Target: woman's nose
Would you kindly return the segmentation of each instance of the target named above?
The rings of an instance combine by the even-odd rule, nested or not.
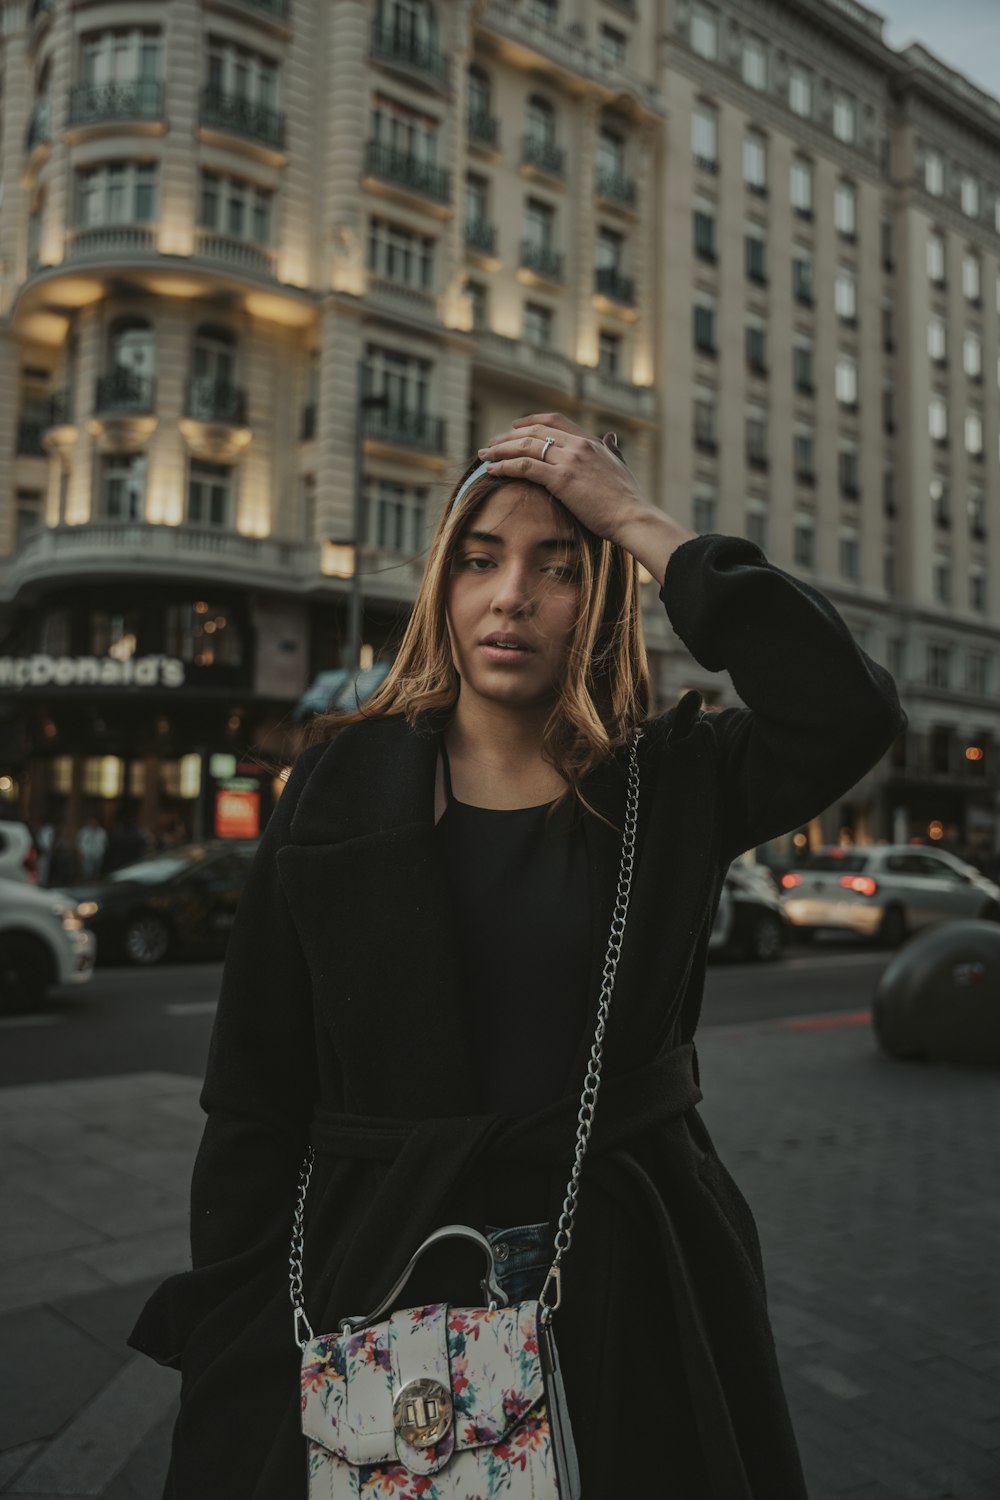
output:
[[[533,606],[533,593],[528,579],[523,570],[512,568],[499,570],[492,603],[494,611],[506,614],[522,614],[530,611]]]

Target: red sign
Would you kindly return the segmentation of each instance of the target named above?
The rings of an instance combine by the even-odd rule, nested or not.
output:
[[[257,838],[260,833],[260,793],[256,790],[230,790],[220,789],[216,791],[215,812],[215,836],[222,838]]]

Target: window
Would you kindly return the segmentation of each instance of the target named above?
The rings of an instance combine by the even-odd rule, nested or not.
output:
[[[950,555],[944,552],[934,552],[932,568],[933,594],[936,602],[945,605],[950,605],[952,601],[952,567]]]
[[[953,652],[951,647],[928,643],[926,649],[926,685],[933,687],[947,688],[951,685]]]
[[[536,250],[551,250],[553,246],[555,211],[554,207],[546,202],[535,198],[528,198],[525,205],[524,236],[526,243]]]
[[[936,526],[946,528],[951,526],[950,490],[947,475],[939,475],[932,476],[928,492],[931,505],[932,518]]]
[[[963,294],[968,301],[978,304],[981,299],[981,263],[978,255],[972,252],[967,252],[963,257]]]
[[[168,656],[178,657],[187,664],[205,667],[239,667],[243,661],[242,634],[238,621],[229,606],[204,599],[168,604],[165,617],[164,650]]]
[[[693,312],[693,330],[695,347],[699,352],[713,355],[717,352],[716,343],[716,299],[707,293],[700,292],[696,294]]]
[[[210,421],[224,414],[230,417],[238,416],[238,398],[235,391],[236,361],[237,344],[235,336],[228,328],[204,323],[196,329],[192,352],[192,378],[189,391],[188,415],[198,420]]]
[[[713,388],[704,386],[696,386],[694,394],[693,416],[694,422],[694,440],[696,448],[701,452],[713,454],[717,451],[718,442],[717,419],[718,415],[717,394]]]
[[[522,336],[525,342],[540,348],[548,348],[552,346],[554,318],[553,311],[550,307],[529,301],[524,307]]]
[[[857,192],[853,184],[842,182],[838,183],[835,192],[834,212],[835,226],[839,234],[850,239],[856,238],[857,229]]]
[[[526,117],[527,135],[532,142],[541,147],[554,147],[556,143],[556,111],[554,106],[545,96],[534,94],[528,98]]]
[[[766,325],[763,319],[758,317],[749,317],[745,327],[745,357],[748,370],[758,376],[765,376],[767,372],[766,343]]]
[[[968,491],[967,508],[970,532],[978,539],[984,538],[986,529],[986,492],[980,485],[973,485]]]
[[[481,330],[489,327],[488,304],[488,289],[486,285],[469,279],[466,284],[465,291],[470,303],[473,330]]]
[[[841,528],[839,535],[839,570],[842,578],[857,581],[860,576],[860,542],[859,533],[854,528]]]
[[[767,139],[761,132],[750,130],[745,136],[743,146],[743,175],[746,186],[757,193],[765,194],[767,187]]]
[[[699,55],[711,61],[717,61],[719,50],[719,28],[717,14],[700,5],[695,7],[692,15],[690,36],[692,50]]]
[[[854,101],[846,95],[838,94],[834,96],[833,113],[833,132],[837,139],[848,144],[854,144],[857,137],[857,109]]]
[[[44,526],[44,496],[40,491],[17,489],[16,496],[15,531],[14,542],[15,550],[30,535]]]
[[[530,16],[548,26],[555,26],[558,21],[558,0],[530,0],[529,11]]]
[[[927,192],[932,195],[938,197],[942,196],[944,192],[944,164],[943,157],[936,151],[929,150],[925,153],[924,162],[924,185]]]
[[[768,514],[766,501],[760,497],[752,496],[746,500],[745,530],[746,538],[766,553],[768,549]]]
[[[946,363],[947,357],[947,325],[945,319],[938,316],[932,316],[928,323],[928,355],[935,364],[942,365]]]
[[[597,142],[596,165],[599,178],[605,177],[611,179],[625,178],[626,173],[626,139],[622,133],[606,124],[601,127]]]
[[[745,437],[746,459],[751,467],[761,469],[768,467],[768,416],[765,408],[758,405],[748,405],[745,414]]]
[[[894,237],[894,227],[891,219],[882,219],[880,223],[880,247],[882,269],[889,272],[895,268]]]
[[[896,349],[896,326],[895,305],[891,297],[885,297],[882,302],[881,315],[882,351],[890,353]]]
[[[603,226],[598,229],[595,250],[595,263],[598,270],[622,271],[624,239],[620,233]]]
[[[981,379],[982,373],[982,340],[977,334],[969,332],[965,336],[963,343],[963,364],[966,375],[975,380]]]
[[[967,216],[974,219],[978,219],[980,212],[980,190],[978,180],[966,173],[961,176],[960,194],[962,211]]]
[[[110,327],[108,337],[108,371],[127,371],[139,380],[151,380],[155,370],[155,341],[153,329],[145,319],[133,317],[115,319]]]
[[[744,40],[741,56],[741,73],[744,83],[757,90],[764,91],[767,87],[767,52],[763,42],[753,38],[748,38]]]
[[[119,162],[106,163],[77,171],[77,226],[82,229],[99,228],[117,224],[152,224],[157,217],[157,166],[151,162]]]
[[[895,516],[897,505],[896,476],[894,467],[890,464],[886,464],[883,470],[882,481],[882,491],[883,511],[889,517]]]
[[[278,87],[278,65],[274,60],[218,36],[210,36],[208,40],[208,62],[207,83],[209,91],[216,96],[230,96],[268,110],[276,110]]]
[[[425,544],[425,533],[427,490],[422,487],[416,488],[384,479],[376,479],[368,483],[368,513],[373,522],[374,544],[381,551],[414,555],[420,554]]]
[[[835,280],[835,307],[838,318],[848,323],[855,324],[857,317],[857,280],[853,271],[842,268],[837,273]]]
[[[201,173],[201,188],[199,210],[199,225],[231,238],[267,247],[271,242],[272,224],[272,191],[239,178],[230,177],[207,171]]]
[[[896,555],[895,548],[891,545],[887,545],[883,551],[883,564],[882,568],[883,580],[883,589],[887,595],[896,595]],[[889,648],[890,660],[892,660],[894,649],[898,652],[901,642],[895,641],[889,641]],[[890,667],[890,672],[898,684],[901,675]]]
[[[115,521],[141,521],[144,517],[144,503],[146,472],[146,455],[142,453],[107,455],[102,459],[101,472],[101,498],[103,519]]]
[[[948,440],[948,413],[947,404],[943,396],[935,395],[930,398],[929,405],[929,431],[931,439],[938,444],[946,444]]]
[[[801,394],[810,395],[814,394],[814,350],[812,341],[803,335],[797,336],[793,347],[793,382],[795,391]]]
[[[716,216],[714,203],[708,200],[697,198],[693,220],[694,244],[694,254],[701,260],[711,263],[716,262]]]
[[[392,151],[430,165],[436,163],[439,131],[438,121],[432,116],[428,116],[385,94],[376,94],[373,100],[371,114],[371,138],[378,144]]]
[[[815,524],[811,516],[797,514],[794,525],[794,561],[796,566],[811,569],[815,568]]]
[[[621,379],[623,374],[622,359],[623,340],[621,335],[606,329],[600,329],[598,335],[598,370],[605,377],[611,379]]]
[[[858,369],[856,360],[850,356],[841,354],[836,363],[835,378],[836,399],[841,406],[853,409],[857,407],[858,397]]]
[[[717,494],[715,486],[704,481],[698,481],[693,488],[693,529],[699,534],[710,534],[716,532],[717,502]]]
[[[792,259],[793,287],[793,295],[796,302],[810,307],[813,303],[813,261],[811,253],[802,247],[794,247]]]
[[[396,414],[408,414],[420,418],[428,416],[432,362],[387,346],[370,343],[365,350],[364,394],[376,396],[386,395],[389,411]]]
[[[987,613],[987,577],[986,570],[983,564],[977,562],[970,565],[969,574],[969,605],[971,609],[979,613]],[[984,669],[984,681],[982,687],[976,687],[971,689],[985,695],[987,691]]]
[[[943,236],[939,233],[933,231],[928,234],[927,245],[927,268],[929,280],[936,286],[944,286],[946,279],[946,261],[945,244]]]
[[[87,33],[81,38],[80,69],[81,83],[94,86],[114,84],[158,83],[162,76],[161,55],[161,36],[157,29],[135,27]]]
[[[790,109],[800,117],[811,119],[814,111],[814,86],[812,74],[800,66],[793,64],[789,71],[788,100]]]
[[[376,275],[404,286],[428,290],[433,286],[434,239],[417,234],[411,230],[373,215],[369,223],[368,250],[368,269]]]
[[[718,112],[708,105],[700,104],[694,110],[692,116],[692,149],[696,164],[704,170],[716,171],[718,163]]]
[[[468,173],[466,177],[465,190],[465,219],[466,227],[485,225],[489,223],[489,180],[478,174]]]
[[[747,226],[744,239],[745,272],[747,279],[758,285],[767,285],[766,240],[764,227],[752,222]]]
[[[120,661],[129,660],[136,652],[139,624],[136,611],[100,610],[89,611],[88,628],[88,647],[90,654],[100,657],[110,656]]]
[[[616,65],[624,65],[626,61],[627,47],[627,35],[618,29],[606,24],[602,24],[600,30],[600,48],[602,57],[605,62]]]
[[[838,451],[838,485],[841,495],[849,499],[857,499],[860,494],[860,456],[857,444],[848,440],[841,440]]]
[[[811,163],[802,158],[795,158],[791,164],[790,187],[791,206],[799,216],[811,217],[813,209],[813,168]]]
[[[809,485],[815,483],[815,431],[812,426],[804,423],[797,423],[793,431],[793,457],[795,477],[798,482]]]
[[[968,411],[965,417],[964,427],[966,452],[975,457],[981,457],[983,453],[983,423],[982,414],[976,411]]]
[[[194,525],[219,528],[227,528],[232,526],[231,500],[233,472],[230,466],[195,460],[190,463],[188,486],[187,521]]]
[[[895,385],[891,378],[887,377],[883,382],[882,397],[882,411],[883,431],[887,434],[893,434],[896,429],[896,406]]]
[[[480,66],[472,65],[468,71],[468,112],[471,119],[481,120],[490,115],[492,107],[492,93],[489,75]]]

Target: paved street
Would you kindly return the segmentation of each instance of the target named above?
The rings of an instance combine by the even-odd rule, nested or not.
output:
[[[827,948],[767,966],[722,965],[711,968],[699,1045],[705,1102],[701,1110],[724,1159],[753,1206],[765,1245],[771,1314],[814,1500],[999,1500],[1000,1483],[1000,1295],[994,1282],[1000,1209],[990,1188],[1000,1177],[1000,1074],[899,1064],[876,1053],[864,1012],[885,955]],[[149,973],[101,970],[89,991],[52,1000],[40,1018],[5,1018],[0,1040],[0,1352],[0,1493],[23,1497],[102,1497],[106,1500],[159,1500],[176,1395],[176,1377],[127,1352],[122,1339],[149,1287],[186,1261],[187,1179],[201,1124],[196,1103],[219,967],[191,965]]]

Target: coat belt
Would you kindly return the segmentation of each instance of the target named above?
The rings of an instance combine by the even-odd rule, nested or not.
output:
[[[712,1500],[753,1500],[725,1396],[669,1205],[629,1148],[643,1135],[681,1116],[703,1099],[694,1076],[694,1043],[686,1043],[639,1070],[607,1078],[602,1083],[587,1161],[590,1180],[617,1197],[624,1191],[637,1195],[656,1231],[669,1283],[682,1355],[712,1487]],[[528,1117],[489,1115],[407,1120],[343,1114],[316,1108],[310,1138],[318,1155],[389,1163],[349,1253],[365,1264],[367,1230],[373,1236],[370,1249],[377,1259],[378,1244],[400,1201],[413,1201],[413,1186],[425,1173],[426,1161],[434,1161],[436,1181],[453,1185],[484,1156],[493,1164],[527,1160],[537,1165],[570,1167],[579,1103],[570,1097]],[[423,1224],[409,1223],[411,1235],[423,1237],[436,1227],[437,1201],[428,1193],[421,1202]]]

